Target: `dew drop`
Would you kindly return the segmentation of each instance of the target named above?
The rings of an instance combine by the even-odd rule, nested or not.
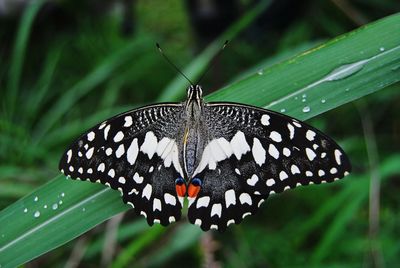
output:
[[[280,110],[281,113],[285,113],[286,112],[286,108],[285,110],[284,108]]]
[[[58,204],[56,203],[55,202],[52,206],[52,209],[55,210],[58,208]]]
[[[304,94],[303,93],[302,98],[307,98],[307,96],[308,95]]]
[[[334,81],[346,78],[360,71],[368,61],[369,60],[362,60],[357,62],[343,65],[335,69],[329,74],[325,77],[324,81]]]
[[[61,197],[64,197],[65,195],[64,191],[62,194],[61,192]]]
[[[48,206],[46,205],[43,206],[46,210]]]
[[[306,99],[302,99],[302,102],[306,102]]]
[[[26,207],[23,212],[26,213],[28,212],[28,209]]]
[[[346,88],[345,91],[348,92],[349,92],[350,88]]]
[[[38,211],[37,210],[34,214],[34,217],[37,218],[40,216],[40,212]]]
[[[37,202],[39,198],[36,196],[35,195],[34,201]]]
[[[325,99],[321,99],[321,103],[325,103],[327,101]]]
[[[311,108],[308,106],[306,106],[301,110],[305,113],[307,113],[311,111]]]
[[[258,76],[259,75],[263,75],[263,70],[261,69],[257,71]]]
[[[378,49],[382,52],[386,50],[385,49],[384,47],[380,47],[380,49]]]
[[[84,208],[82,208],[82,211],[85,212],[87,210]]]
[[[61,199],[58,203],[60,204],[58,205],[62,205],[63,203],[63,201]]]
[[[293,98],[296,100],[298,100],[298,97],[296,96]]]

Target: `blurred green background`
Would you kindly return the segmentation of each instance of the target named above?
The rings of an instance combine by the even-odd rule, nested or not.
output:
[[[386,0],[266,1],[262,3],[248,0],[228,1],[152,1],[86,1],[14,1],[0,0],[0,210],[5,208],[58,175],[58,161],[66,146],[89,127],[117,113],[158,101],[183,101],[187,83],[165,62],[154,46],[158,41],[166,54],[195,81],[226,38],[233,39],[202,82],[205,95],[315,46],[356,28],[400,11],[400,1]],[[131,211],[123,212],[64,245],[27,263],[23,267],[287,267],[398,267],[400,263],[400,190],[399,176],[400,138],[400,84],[396,83],[373,94],[325,113],[309,121],[341,144],[352,160],[354,172],[348,179],[329,185],[304,187],[269,198],[257,215],[248,218],[240,225],[231,227],[224,233],[210,232],[204,233],[184,220],[167,228],[157,226],[151,228]]]

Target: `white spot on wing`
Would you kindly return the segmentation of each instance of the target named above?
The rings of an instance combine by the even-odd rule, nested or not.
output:
[[[154,197],[153,204],[153,211],[159,210],[160,212],[161,210],[161,201],[159,199],[155,198]]]
[[[195,221],[195,225],[200,226],[201,226],[202,222],[202,220],[200,219],[196,219]]]
[[[233,153],[232,149],[229,142],[224,138],[219,138],[216,140],[218,144],[224,152],[227,158],[229,158]]]
[[[122,184],[125,184],[126,183],[126,179],[123,177],[119,177],[118,182]]]
[[[301,128],[301,125],[297,122],[293,120],[293,123],[296,127]]]
[[[270,124],[269,119],[270,121],[270,116],[266,114],[264,114],[263,116],[262,114],[261,121],[262,125],[267,126]]]
[[[337,149],[334,151],[335,159],[338,165],[341,165],[341,157],[342,153]]]
[[[276,159],[280,158],[279,157],[279,152],[276,147],[272,144],[270,144],[269,147],[268,151],[271,156]]]
[[[219,203],[213,205],[211,211],[211,215],[209,216],[214,217],[212,216],[216,215],[220,218],[221,217],[222,209],[222,205]]]
[[[89,141],[93,141],[95,137],[95,133],[92,131],[89,133],[88,133],[87,137]]]
[[[107,125],[104,130],[104,138],[106,141],[108,137],[108,133],[110,129],[110,125]]]
[[[242,131],[238,131],[234,136],[231,141],[230,144],[233,152],[238,160],[240,160],[242,155],[246,154],[249,150],[250,152],[250,147],[245,138],[245,136],[243,132]]]
[[[94,148],[93,147],[89,149],[86,153],[87,154],[85,154],[87,159],[91,159],[92,155],[93,157]]]
[[[122,141],[122,140],[124,137],[124,135],[122,131],[119,131],[114,137],[114,142],[118,142]]]
[[[291,153],[289,149],[285,147],[283,150],[283,154],[287,157],[288,157],[292,154]]]
[[[144,188],[142,193],[142,197],[146,197],[149,201],[152,193],[152,186],[149,184],[147,184]]]
[[[113,151],[112,148],[107,148],[105,152],[107,156],[110,156],[111,155]]]
[[[249,194],[247,193],[242,193],[239,197],[240,203],[242,204],[246,203],[250,205],[252,205],[252,200]]]
[[[114,178],[115,174],[115,173],[114,169],[110,169],[108,173],[109,176],[113,178]]]
[[[117,158],[119,158],[125,153],[125,149],[123,144],[120,144],[116,152],[115,153]]]
[[[314,131],[310,130],[309,129],[306,133],[306,137],[309,141],[313,141],[315,137],[316,133]]]
[[[265,162],[266,156],[266,152],[258,138],[254,138],[253,143],[252,151],[253,157],[256,163],[260,166],[262,166]]]
[[[288,178],[288,176],[286,172],[285,171],[281,171],[279,174],[280,181],[281,179],[282,181]]]
[[[293,175],[298,173],[299,174],[300,174],[300,170],[299,170],[298,166],[293,164],[291,167],[291,172]]]
[[[267,180],[266,183],[267,186],[271,186],[275,184],[275,180],[271,178]]]
[[[287,125],[287,126],[289,130],[289,135],[290,139],[293,139],[294,138],[294,134],[295,130],[293,126],[293,124],[292,126],[289,122]]]
[[[173,140],[170,139],[166,137],[163,138],[158,142],[156,152],[159,156],[162,156],[164,152],[166,149],[166,148]]]
[[[256,186],[255,185],[258,181],[259,179],[257,175],[253,174],[251,178],[246,181],[248,185],[252,186]]]
[[[99,164],[99,165],[97,169],[97,171],[104,172],[105,170],[105,165],[106,164],[103,163]]]
[[[152,131],[150,131],[146,133],[144,142],[140,148],[141,149],[139,150],[148,155],[149,159],[153,159],[152,158],[157,149],[158,143],[157,138]]]
[[[244,219],[246,217],[251,215],[251,212],[247,212],[242,215],[242,219]]]
[[[133,123],[132,118],[131,116],[125,116],[124,121],[125,119],[124,127],[130,127],[132,124]]]
[[[280,142],[282,141],[282,137],[281,136],[278,132],[274,131],[273,130],[270,134],[270,138],[274,141],[276,142]]]
[[[217,139],[213,139],[212,142],[211,140],[207,146],[211,153],[215,161],[218,162],[226,159],[227,157],[227,156],[224,150],[219,143]]]
[[[209,196],[205,196],[200,198],[197,200],[196,208],[204,207],[208,207],[210,201],[210,197]]]
[[[68,164],[71,160],[72,154],[72,150],[68,150],[67,155],[67,162]]]
[[[175,206],[176,204],[176,198],[172,195],[168,193],[165,193],[164,195],[164,199],[166,204],[171,204],[169,205]]]
[[[136,172],[133,177],[133,179],[137,184],[141,184],[142,183],[144,178],[141,176]]]
[[[232,189],[225,191],[225,199],[226,207],[227,209],[230,205],[234,205],[236,204],[236,200],[235,191]]]
[[[310,148],[306,148],[306,154],[308,158],[310,161],[314,160],[316,156],[315,152],[311,149]]]
[[[127,158],[128,162],[132,165],[134,164],[137,158],[139,149],[138,148],[138,141],[136,137],[132,142],[127,151]]]

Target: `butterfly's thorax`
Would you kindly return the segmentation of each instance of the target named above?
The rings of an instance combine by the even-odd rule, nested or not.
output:
[[[207,128],[205,127],[204,116],[204,103],[200,95],[194,95],[190,98],[190,94],[185,104],[185,120],[186,118],[184,134],[182,141],[183,150],[182,152],[182,156],[187,177],[187,180],[191,178],[194,172],[196,167],[199,163],[204,149],[207,135]]]

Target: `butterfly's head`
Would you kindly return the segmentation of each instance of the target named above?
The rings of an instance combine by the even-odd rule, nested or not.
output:
[[[189,101],[193,101],[193,100],[197,101],[202,100],[202,87],[199,85],[191,85],[188,87],[187,94],[187,98]]]

